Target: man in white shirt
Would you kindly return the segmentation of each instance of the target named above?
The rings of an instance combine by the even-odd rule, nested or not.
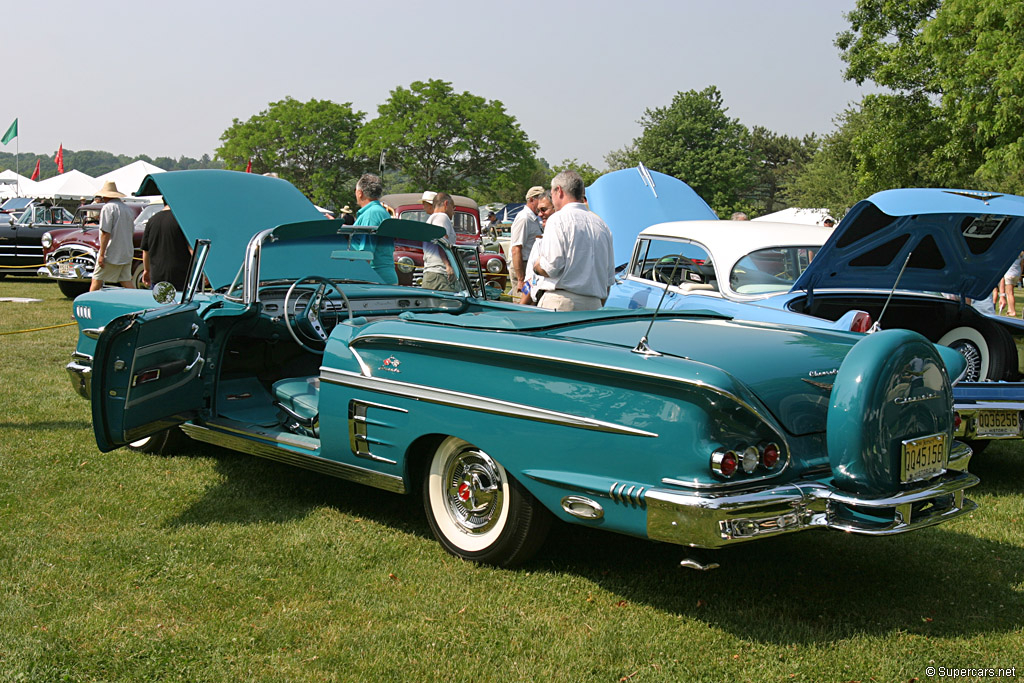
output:
[[[134,255],[134,214],[120,199],[126,196],[119,192],[114,181],[107,181],[95,197],[104,205],[100,213],[99,231],[99,247],[90,286],[90,291],[97,291],[107,282],[118,282],[122,287],[133,288],[132,273],[132,263]]]
[[[447,255],[436,245],[430,242],[423,242],[423,275],[421,284],[422,288],[449,291],[455,291],[454,281],[455,275],[453,266],[448,262]],[[445,229],[447,239],[450,245],[455,246],[456,238],[452,220],[455,212],[455,206],[453,198],[447,193],[441,192],[436,194],[433,200],[433,211],[427,221],[429,224],[441,226]]]
[[[584,205],[584,183],[578,173],[570,170],[559,173],[551,182],[551,198],[556,212],[548,218],[543,239],[538,246],[540,250],[533,270],[544,279],[537,283],[542,292],[538,303],[539,307],[557,311],[596,310],[602,306],[614,281],[614,260],[613,237],[607,225]]]
[[[510,252],[510,258],[509,262],[511,285],[511,294],[514,300],[518,297],[521,287],[525,272],[525,267],[536,238],[542,234],[542,226],[536,214],[537,203],[539,199],[545,192],[544,188],[540,186],[533,186],[526,192],[526,205],[517,215],[511,227]]]

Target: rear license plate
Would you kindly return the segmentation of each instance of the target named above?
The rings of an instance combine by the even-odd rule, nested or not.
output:
[[[938,434],[902,441],[901,472],[901,482],[906,483],[925,479],[941,473],[946,468],[949,450],[946,434]]]
[[[1004,436],[1017,436],[1020,432],[1020,423],[1019,412],[1014,410],[981,410],[978,414],[977,436],[981,437]]]
[[[60,275],[69,276],[74,276],[74,270],[73,263],[65,261],[67,262],[60,262],[58,265],[58,271]]]

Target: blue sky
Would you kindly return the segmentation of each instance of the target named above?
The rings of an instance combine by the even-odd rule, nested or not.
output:
[[[636,138],[644,109],[667,105],[676,92],[717,85],[731,114],[748,126],[760,125],[789,136],[831,131],[834,117],[865,92],[842,78],[843,65],[833,42],[855,0],[666,0],[488,3],[450,0],[369,2],[296,0],[286,3],[184,0],[170,3],[51,1],[5,3],[4,44],[8,62],[0,127],[19,117],[21,151],[52,154],[60,144],[71,150],[98,149],[129,155],[171,156],[213,154],[221,135],[235,117],[244,120],[283,97],[349,102],[372,117],[394,87],[435,77],[452,82],[454,89],[501,101],[551,164],[572,157],[604,168],[604,155]]]

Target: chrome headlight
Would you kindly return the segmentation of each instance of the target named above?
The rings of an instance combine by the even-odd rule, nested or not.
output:
[[[41,240],[42,247],[47,249],[51,246],[53,241],[52,236],[50,232],[47,232],[42,235]]]
[[[486,266],[487,271],[493,274],[499,273],[505,270],[504,264],[501,258],[497,257],[492,257],[487,261]]]
[[[411,257],[402,255],[395,260],[396,265],[401,272],[406,273],[414,272],[415,266],[415,262]]]

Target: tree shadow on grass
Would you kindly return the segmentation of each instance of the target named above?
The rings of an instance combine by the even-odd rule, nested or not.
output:
[[[785,646],[828,643],[865,634],[885,635],[900,632],[933,637],[952,637],[991,632],[1011,632],[1024,627],[1024,596],[1018,588],[1024,579],[1024,544],[1009,544],[959,532],[957,520],[940,526],[894,537],[870,538],[820,529],[738,545],[712,553],[722,568],[704,573],[678,567],[688,549],[557,522],[539,555],[525,567],[525,571],[575,574],[605,589],[619,599],[707,623],[746,640]],[[246,455],[205,446],[196,453],[215,457],[222,480],[166,525],[175,526],[233,523],[288,522],[324,507],[432,540],[417,494],[403,496]],[[1024,492],[1024,463],[1010,464],[995,458],[990,466],[1003,476],[990,475],[975,491],[983,494]],[[516,581],[516,572],[510,569],[508,581]],[[984,507],[972,514],[984,515]]]

